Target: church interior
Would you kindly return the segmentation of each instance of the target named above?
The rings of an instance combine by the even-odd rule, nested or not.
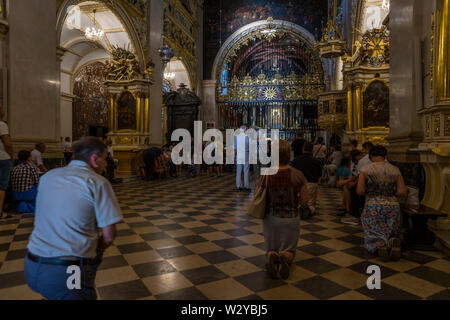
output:
[[[80,150],[87,137],[94,137],[106,148],[83,163],[93,176],[84,182],[89,190],[101,181],[113,195],[104,208],[116,207],[122,219],[112,222],[114,237],[103,252],[92,282],[97,300],[450,300],[450,0],[0,0],[0,159],[0,179],[8,178],[0,184],[0,203],[4,203],[0,223],[0,300],[57,300],[50,293],[31,284],[29,259],[56,267],[62,256],[93,260],[88,254],[46,255],[36,253],[37,242],[54,248],[52,235],[38,241],[37,229],[59,232],[37,220],[53,205],[41,200],[58,173],[67,194],[79,192],[75,182],[71,188],[70,174],[81,162]],[[288,254],[268,247],[269,230],[268,207],[276,203],[269,181],[260,175],[261,165],[174,162],[177,129],[186,129],[192,136],[192,152],[200,145],[214,144],[217,155],[233,154],[233,142],[225,138],[227,130],[244,128],[266,133],[264,140],[282,155],[285,140],[291,145],[290,169],[278,170],[297,170],[314,206],[302,202],[303,192],[295,194],[298,236]],[[372,253],[370,238],[379,236],[369,215],[388,219],[377,227],[399,229]],[[264,188],[265,216],[262,220],[248,213]],[[107,237],[98,204],[92,207],[96,236]],[[309,170],[298,170],[294,163],[307,168],[312,162],[320,164],[320,176],[312,183]],[[373,265],[382,275],[375,286],[368,285]],[[17,177],[26,169],[36,173],[36,182]],[[223,139],[204,139],[207,128],[223,135]],[[35,193],[32,203],[18,197],[32,189]],[[385,176],[372,176],[369,167],[376,171],[383,166]],[[395,171],[393,189],[384,181]],[[97,171],[95,163],[106,162],[104,171]],[[69,236],[61,232],[58,237],[69,244]],[[87,233],[88,225],[80,227],[80,235]],[[296,158],[308,156],[308,165]],[[369,164],[358,169],[365,156]],[[60,203],[56,188],[54,203]],[[78,205],[66,201],[67,208]],[[399,194],[405,188],[402,203]]]

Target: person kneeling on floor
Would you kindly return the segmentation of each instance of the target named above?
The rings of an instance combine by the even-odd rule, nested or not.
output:
[[[13,193],[13,199],[19,203],[16,210],[17,213],[35,213],[35,203],[37,195],[37,188],[39,181],[39,173],[37,168],[33,165],[30,151],[23,150],[18,153],[18,158],[21,163],[18,166],[14,167],[11,173],[11,185]]]

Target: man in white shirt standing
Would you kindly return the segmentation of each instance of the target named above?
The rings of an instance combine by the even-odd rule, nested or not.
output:
[[[240,133],[234,137],[234,146],[237,166],[236,169],[236,186],[238,191],[242,191],[251,192],[249,181],[249,170],[250,166],[249,159],[249,138],[246,134],[247,127],[244,125],[240,127]],[[244,174],[244,184],[242,184],[242,171]]]
[[[4,116],[4,110],[2,106],[0,106],[0,209],[1,211],[0,218],[8,218],[13,216],[3,212],[3,206],[7,189],[9,185],[9,180],[11,168],[11,160],[13,157],[13,150],[11,141],[9,133],[9,129],[7,124],[1,120]]]
[[[40,143],[36,144],[35,148],[31,153],[33,163],[34,163],[39,170],[39,175],[45,174],[48,170],[44,164],[42,159],[42,155],[46,150],[46,145],[43,143]]]

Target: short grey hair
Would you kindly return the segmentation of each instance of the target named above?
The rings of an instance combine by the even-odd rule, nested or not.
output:
[[[79,160],[84,162],[89,163],[92,155],[95,154],[100,157],[102,156],[104,152],[107,148],[105,144],[101,140],[96,137],[83,137],[75,143],[73,147],[73,160]]]

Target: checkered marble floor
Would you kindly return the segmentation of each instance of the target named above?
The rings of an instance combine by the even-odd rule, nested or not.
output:
[[[230,173],[220,178],[207,177],[174,179],[157,182],[146,182],[139,180],[131,180],[115,187],[124,215],[124,221],[118,225],[118,236],[114,245],[107,250],[96,279],[100,299],[278,299],[347,299],[351,300],[372,299],[450,299],[450,259],[438,252],[406,252],[400,262],[383,262],[369,255],[363,247],[363,234],[361,228],[341,224],[335,214],[341,199],[340,191],[321,187],[319,199],[319,214],[310,220],[301,222],[301,230],[296,258],[291,270],[291,277],[286,281],[269,279],[265,272],[264,244],[261,221],[245,216],[246,207],[253,195],[234,191],[234,176]],[[33,215],[25,215],[6,221],[0,221],[0,299],[42,299],[40,295],[33,292],[26,285],[23,273],[23,267],[27,241],[33,227]],[[369,290],[366,286],[368,265],[380,265],[382,282],[381,290]]]

